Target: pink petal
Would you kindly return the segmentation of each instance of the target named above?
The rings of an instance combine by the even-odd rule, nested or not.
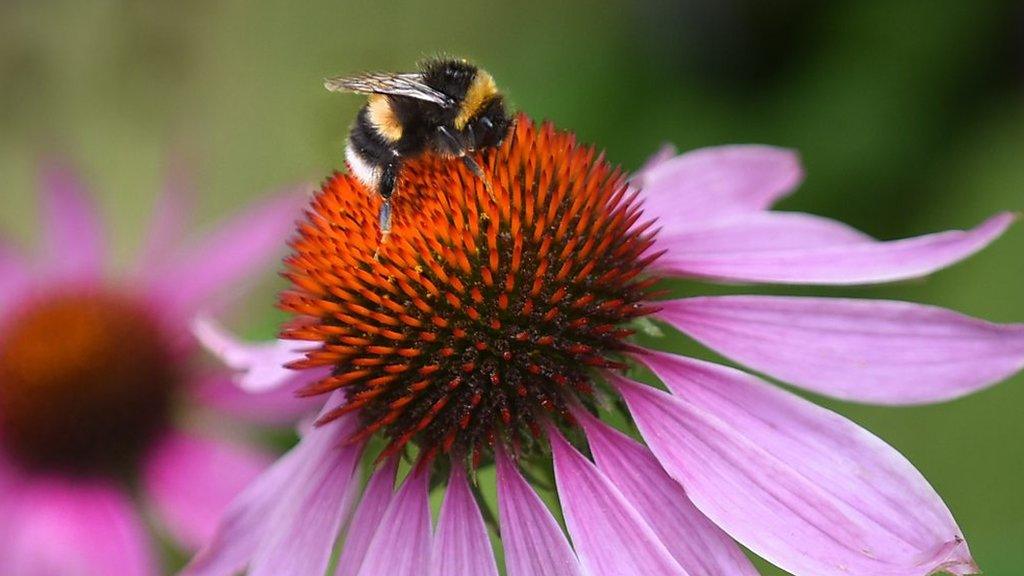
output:
[[[823,394],[849,400],[887,404],[906,404],[936,402],[963,396],[999,382],[1024,367],[1024,324],[997,325],[936,307],[901,302],[841,299],[741,296],[695,298],[664,302],[659,316],[721,354],[774,377]]]
[[[55,163],[45,166],[41,176],[42,184],[41,201],[45,232],[45,266],[50,273],[63,279],[82,280],[96,280],[102,274],[105,251],[103,228],[91,199],[71,170]]]
[[[616,576],[628,574],[687,575],[686,571],[679,566],[654,532],[639,513],[598,469],[565,441],[557,431],[549,433],[559,497],[566,523],[581,564],[589,576]]]
[[[240,341],[211,318],[201,315],[193,321],[193,333],[202,345],[227,366],[242,373],[238,379],[239,387],[249,392],[265,392],[281,387],[291,387],[296,379],[309,378],[310,371],[299,371],[288,369],[284,365],[304,358],[304,350],[310,348],[310,343],[286,340],[279,340],[257,343],[248,343]],[[319,377],[321,371],[316,371]]]
[[[237,386],[220,378],[209,378],[199,383],[192,392],[201,403],[247,420],[271,424],[283,424],[290,423],[313,412],[324,403],[319,397],[301,398],[295,396],[298,390],[328,375],[330,369],[289,370],[283,364],[302,358],[303,354],[296,350],[305,347],[302,343],[280,340],[263,343],[247,343],[240,341],[211,318],[201,316],[193,321],[193,333],[204,347],[229,367],[239,372],[235,377]]]
[[[950,231],[894,241],[833,244],[829,242],[801,246],[777,247],[774,241],[767,238],[763,247],[757,247],[752,236],[734,241],[735,247],[720,239],[707,243],[713,248],[717,242],[721,249],[704,252],[693,252],[687,247],[687,235],[676,235],[671,231],[658,239],[658,245],[668,250],[657,262],[657,267],[666,273],[717,280],[780,283],[845,285],[879,283],[924,276],[962,260],[982,249],[1003,233],[1014,219],[1013,215],[1003,212],[970,231]]]
[[[297,447],[284,456],[246,488],[228,507],[222,516],[213,536],[205,547],[197,554],[183,571],[181,576],[221,576],[243,571],[256,551],[269,528],[267,521],[279,502],[279,496],[289,489],[296,490],[301,488],[291,483],[305,460],[312,457],[307,453],[299,452]]]
[[[178,432],[169,435],[153,448],[143,472],[143,481],[146,492],[163,524],[179,543],[193,550],[198,549],[212,537],[218,522],[230,502],[260,474],[272,461],[268,454],[248,448]]]
[[[341,554],[337,566],[336,576],[354,576],[358,575],[373,537],[393,497],[397,460],[389,459],[372,475],[357,508],[347,532]]]
[[[324,573],[328,565],[333,545],[341,525],[347,517],[359,485],[356,467],[363,447],[344,443],[358,424],[354,417],[346,417],[312,430],[289,452],[265,472],[228,507],[211,541],[193,560],[183,574],[218,576],[235,573],[250,564],[248,575],[301,576]],[[333,408],[340,402],[341,396],[336,392],[326,406]]]
[[[167,258],[172,257],[184,238],[188,219],[193,207],[193,199],[187,179],[181,169],[172,169],[161,193],[157,198],[147,228],[146,238],[138,256],[137,263],[141,276],[148,278]]]
[[[152,284],[169,306],[184,312],[194,312],[200,308],[221,304],[217,297],[237,294],[238,284],[264,271],[269,271],[285,251],[287,240],[307,200],[305,193],[307,186],[261,201],[252,208],[227,222],[191,250],[153,272]]]
[[[738,545],[692,505],[682,487],[668,476],[654,457],[645,447],[584,411],[579,411],[578,418],[586,431],[588,442],[598,468],[639,512],[680,566],[693,576],[743,575],[756,576],[757,572]]]
[[[361,446],[344,446],[342,442],[358,429],[354,417],[345,422],[337,421],[325,425],[342,429],[325,435],[315,428],[307,437],[318,436],[321,444],[316,450],[318,458],[307,462],[304,470],[292,481],[299,487],[290,494],[278,494],[281,501],[274,513],[266,519],[270,528],[267,535],[261,542],[248,571],[248,576],[302,576],[312,574],[323,574],[329,565],[333,547],[343,522],[347,519],[358,494],[359,485],[356,469],[361,452]]]
[[[882,576],[926,575],[943,569],[960,575],[977,570],[959,528],[938,495],[916,469],[893,448],[845,418],[741,372],[721,366],[659,353],[649,353],[641,358],[674,391],[673,395],[612,375],[649,447],[669,474],[684,486],[692,502],[717,525],[756,553],[791,573],[821,575],[872,574]]]
[[[673,250],[673,259],[700,258],[723,254],[727,255],[772,250],[784,250],[833,246],[847,246],[878,242],[872,238],[838,221],[809,214],[784,212],[752,212],[681,230],[662,231],[657,239]]]
[[[296,378],[286,386],[261,393],[252,393],[242,390],[227,376],[219,374],[197,380],[189,390],[190,395],[195,402],[234,418],[254,423],[283,426],[293,425],[298,421],[315,415],[318,409],[325,402],[321,396],[302,398],[296,397],[296,391],[307,383],[314,382],[315,378],[301,378],[306,374],[296,372]],[[310,370],[305,372],[321,374],[320,370]]]
[[[508,576],[584,576],[579,563],[563,532],[547,508],[521,475],[516,466],[507,455],[500,453],[497,458],[499,512],[501,527],[501,539],[504,547],[506,572]]]
[[[30,280],[29,267],[21,258],[12,247],[0,241],[0,309],[6,313],[8,309],[23,293]],[[3,319],[0,313],[0,323]]]
[[[646,215],[657,218],[665,231],[674,231],[702,225],[710,221],[748,212],[764,210],[797,187],[803,179],[803,172],[798,155],[791,150],[759,145],[732,145],[695,150],[659,164],[642,172],[642,195]]]
[[[429,474],[412,472],[395,495],[383,517],[371,542],[358,576],[421,576],[431,562],[431,518],[428,498]]]
[[[631,175],[630,180],[633,185],[640,188],[644,188],[649,184],[648,177],[653,170],[676,157],[678,154],[676,147],[670,143],[665,143],[660,147],[658,151],[646,160],[643,165],[639,168]]]
[[[464,469],[457,464],[453,466],[445,499],[442,506],[435,536],[430,576],[499,576],[487,530],[476,500],[469,486]]]
[[[127,494],[120,489],[107,483],[79,478],[36,477],[28,479],[8,501],[0,531],[0,574],[7,576],[105,576],[113,574],[128,576],[155,576],[158,572],[158,565],[143,522]]]

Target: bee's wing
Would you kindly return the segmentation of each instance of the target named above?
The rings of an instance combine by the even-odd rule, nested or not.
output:
[[[402,73],[398,74],[384,73],[368,73],[359,75],[343,77],[329,78],[324,81],[324,85],[329,91],[338,92],[352,92],[368,94],[373,93],[403,96],[434,103],[444,107],[453,104],[448,96],[424,83],[422,75],[418,73]]]

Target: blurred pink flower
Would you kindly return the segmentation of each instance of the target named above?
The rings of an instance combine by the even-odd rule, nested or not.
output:
[[[348,175],[335,175],[312,202],[287,263],[294,288],[281,297],[282,307],[296,315],[279,341],[257,350],[205,325],[206,341],[234,367],[258,367],[242,378],[253,389],[300,386],[304,395],[332,392],[317,426],[233,502],[212,541],[185,571],[194,576],[225,576],[248,567],[250,576],[323,574],[339,534],[344,535],[336,576],[498,574],[482,513],[465,471],[492,457],[496,465],[500,533],[508,576],[734,575],[756,573],[736,541],[790,573],[817,576],[864,574],[895,576],[978,572],[962,533],[937,493],[905,457],[854,422],[738,369],[645,348],[629,341],[631,319],[648,313],[753,370],[814,392],[852,401],[899,405],[945,401],[988,387],[1024,367],[1024,325],[997,325],[942,309],[903,302],[766,296],[715,296],[656,301],[645,278],[673,276],[714,281],[832,285],[876,283],[920,277],[960,261],[994,241],[1014,219],[1000,213],[976,228],[892,241],[878,241],[839,222],[807,214],[768,211],[774,202],[797,188],[804,174],[792,151],[763,146],[731,146],[657,155],[632,178],[633,190],[602,159],[567,135],[521,118],[503,147],[480,161],[495,190],[496,204],[462,165],[424,162],[407,167],[404,194],[396,195],[394,227],[387,244],[376,245],[376,198]],[[567,536],[529,484],[549,448]],[[389,443],[364,490],[359,463],[372,433]],[[599,419],[621,397],[643,444]],[[417,447],[419,462],[396,491],[396,460],[408,444]],[[630,380],[617,368],[638,363],[650,368],[667,390]],[[427,497],[431,479],[448,487],[437,525],[433,529]],[[431,460],[446,451],[452,459],[451,471]],[[657,217],[658,232],[641,218]]]
[[[173,182],[160,198],[134,271],[115,280],[105,273],[104,235],[91,201],[74,176],[61,166],[48,165],[41,175],[42,253],[28,258],[6,242],[0,242],[0,574],[7,576],[42,575],[142,576],[160,573],[155,543],[147,531],[142,511],[151,512],[159,530],[187,549],[195,550],[210,536],[225,505],[272,460],[269,454],[223,435],[228,430],[202,424],[204,410],[259,422],[293,422],[302,407],[286,392],[257,396],[241,393],[223,370],[204,368],[198,361],[201,350],[189,330],[191,318],[198,312],[237,298],[240,282],[261,272],[283,252],[284,239],[300,214],[306,196],[296,189],[262,201],[192,246],[183,246],[183,225],[189,211],[186,197]]]

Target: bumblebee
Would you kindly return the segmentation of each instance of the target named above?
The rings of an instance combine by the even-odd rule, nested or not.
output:
[[[429,152],[451,159],[459,159],[491,189],[481,169],[469,153],[500,145],[512,122],[506,111],[503,98],[490,74],[465,60],[444,58],[425,61],[415,73],[372,73],[327,79],[324,84],[329,91],[368,94],[368,101],[360,110],[348,136],[345,156],[351,172],[363,183],[377,191],[382,199],[379,218],[381,232],[385,239],[391,228],[391,202],[403,161]]]

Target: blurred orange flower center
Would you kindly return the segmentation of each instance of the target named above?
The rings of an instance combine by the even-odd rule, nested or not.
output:
[[[345,388],[349,402],[323,418],[322,423],[355,411],[363,424],[354,441],[380,433],[390,441],[382,454],[394,454],[412,441],[429,459],[442,451],[478,457],[499,443],[519,452],[536,444],[544,423],[570,426],[569,405],[592,402],[592,368],[621,366],[619,356],[630,332],[623,324],[652,310],[645,302],[655,280],[642,274],[655,256],[647,253],[654,240],[648,223],[639,222],[641,209],[623,175],[588,147],[577,144],[573,136],[521,116],[503,146],[477,155],[490,189],[459,161],[430,156],[404,166],[395,199],[392,234],[382,243],[377,225],[380,198],[349,175],[336,175],[325,182],[291,244],[295,252],[287,261],[293,288],[281,296],[281,308],[296,315],[282,337],[321,343],[294,367],[330,366],[334,373],[303,392],[312,395]]]
[[[93,293],[81,295],[60,295],[28,302],[8,322],[0,335],[0,445],[25,467],[77,472],[113,472],[133,463],[141,451],[166,422],[176,373],[158,325],[135,301],[117,295]]]

